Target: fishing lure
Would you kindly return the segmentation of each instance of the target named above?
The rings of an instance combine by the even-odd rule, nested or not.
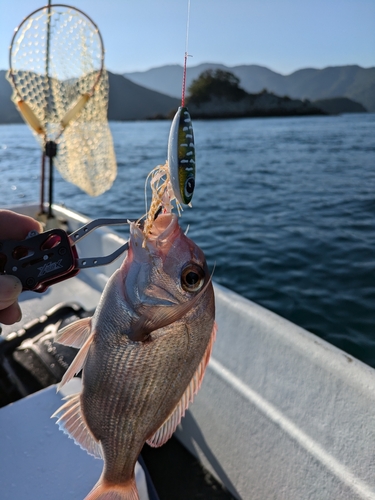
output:
[[[174,194],[177,200],[182,204],[189,205],[193,196],[195,185],[195,153],[194,136],[191,118],[185,103],[186,75],[187,68],[189,20],[190,16],[190,0],[188,1],[188,14],[186,34],[186,43],[182,87],[182,94],[181,105],[177,111],[173,120],[170,131],[168,145],[168,164],[171,183]]]
[[[151,171],[146,180],[146,186],[149,179],[152,193],[152,198],[150,207],[147,213],[143,231],[145,236],[144,245],[146,244],[146,240],[150,233],[154,220],[160,209],[165,213],[170,213],[174,207],[171,202],[175,200],[178,213],[181,214],[182,209],[182,205],[190,205],[195,186],[195,157],[194,136],[190,114],[185,106],[180,106],[173,120],[170,131],[168,146],[168,161],[163,165],[159,165]]]
[[[195,155],[194,136],[191,118],[186,106],[180,106],[173,120],[170,131],[168,146],[168,164],[173,191],[177,200],[182,204],[188,205],[191,201],[194,192],[195,184],[195,174],[196,170],[195,161]]]

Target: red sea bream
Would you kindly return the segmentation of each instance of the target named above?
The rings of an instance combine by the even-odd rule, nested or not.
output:
[[[104,459],[104,468],[98,483],[88,495],[86,500],[137,500],[138,494],[134,478],[135,463],[145,442],[153,446],[161,446],[170,438],[200,386],[208,363],[216,333],[214,295],[210,274],[202,251],[181,230],[176,215],[170,213],[157,216],[147,237],[135,223],[131,223],[129,252],[121,267],[109,280],[93,318],[83,319],[65,328],[58,337],[60,343],[81,348],[62,381],[63,385],[83,368],[83,388],[81,393],[70,397],[56,413],[60,427],[88,452]]]

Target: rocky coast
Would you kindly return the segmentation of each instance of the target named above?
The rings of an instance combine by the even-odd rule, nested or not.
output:
[[[245,95],[238,99],[231,96],[218,96],[212,95],[209,99],[202,101],[189,100],[188,104],[189,110],[193,118],[228,118],[251,117],[279,116],[323,115],[327,113],[307,100],[292,99],[286,96],[281,97],[264,90],[257,94],[244,93]]]

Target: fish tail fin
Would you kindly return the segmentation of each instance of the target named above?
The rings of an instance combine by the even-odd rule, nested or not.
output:
[[[120,484],[112,484],[107,482],[101,478],[99,480],[92,490],[84,500],[139,500],[139,496],[134,477],[126,483]]]

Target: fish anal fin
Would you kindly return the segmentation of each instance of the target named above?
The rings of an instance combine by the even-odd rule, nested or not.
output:
[[[106,482],[103,478],[100,478],[98,482],[91,491],[86,497],[85,500],[139,500],[138,490],[137,489],[135,479],[133,478],[127,482],[119,485]]]
[[[63,328],[58,334],[55,341],[61,344],[73,347],[80,348],[83,346],[90,334],[91,328],[91,317],[89,318],[83,318],[72,323]]]
[[[64,385],[72,379],[76,374],[80,372],[83,367],[90,347],[93,337],[93,332],[86,340],[66,372],[65,373],[58,387],[58,391]]]
[[[76,394],[65,398],[68,401],[60,407],[52,416],[51,418],[58,418],[57,423],[62,431],[67,434],[83,449],[97,458],[103,458],[102,449],[100,444],[94,437],[87,426],[81,410],[80,394]]]
[[[216,338],[217,326],[215,321],[213,327],[209,343],[200,363],[189,384],[183,394],[179,402],[171,414],[167,419],[151,438],[147,440],[147,444],[153,447],[160,447],[168,441],[175,431],[186,411],[190,403],[193,401],[194,397],[199,390],[201,386],[205,372],[207,366],[210,358],[214,342]]]

